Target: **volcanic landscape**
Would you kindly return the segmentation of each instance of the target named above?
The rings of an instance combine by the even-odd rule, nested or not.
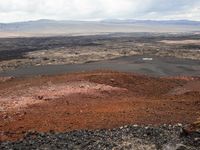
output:
[[[28,149],[120,149],[195,149],[200,148],[200,70],[200,35],[192,33],[188,34],[180,33],[176,34],[146,33],[123,33],[118,34],[65,37],[11,38],[0,38],[0,141],[0,149]]]

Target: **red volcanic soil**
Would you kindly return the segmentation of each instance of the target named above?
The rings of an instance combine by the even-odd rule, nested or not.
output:
[[[37,131],[42,132],[55,131],[62,132],[80,129],[88,129],[113,128],[128,124],[151,124],[156,125],[165,124],[186,123],[190,123],[196,120],[200,115],[200,78],[179,77],[173,78],[159,78],[133,74],[108,71],[96,71],[98,72],[79,73],[75,73],[53,76],[47,76],[27,78],[0,78],[0,141],[9,140],[14,140],[20,138],[28,131]]]

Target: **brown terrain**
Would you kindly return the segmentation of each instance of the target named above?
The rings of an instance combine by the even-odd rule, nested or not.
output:
[[[48,132],[53,131],[62,132],[83,129],[90,129],[113,128],[128,124],[150,125],[173,124],[180,123],[185,124],[193,122],[200,116],[200,78],[190,77],[152,77],[130,73],[122,73],[110,71],[94,71],[90,72],[73,73],[53,76],[42,76],[22,78],[1,78],[0,85],[0,141],[11,140],[15,140],[20,138],[28,131]]]
[[[199,61],[200,59],[200,39],[200,34],[176,34],[146,33],[124,33],[118,34],[114,34],[79,36],[41,37],[23,38],[0,38],[0,73],[5,71],[14,70],[20,68],[34,66],[58,65],[69,64],[82,64],[90,62],[102,61],[109,60],[126,56],[150,55],[162,57],[173,57],[177,58],[194,60]]]

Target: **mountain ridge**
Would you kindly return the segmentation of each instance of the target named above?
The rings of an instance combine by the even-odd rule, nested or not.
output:
[[[14,37],[19,36],[40,36],[63,35],[76,35],[95,34],[123,32],[127,33],[128,32],[184,32],[193,32],[200,31],[200,21],[184,20],[139,20],[129,19],[125,20],[115,19],[116,20],[110,19],[95,21],[70,20],[57,20],[41,19],[39,20],[27,21],[23,22],[7,23],[0,23],[0,33],[1,33],[0,37],[6,37],[10,36]]]
[[[200,25],[200,21],[192,20],[145,20],[129,19],[105,19],[97,21],[92,21],[76,20],[61,20],[45,19],[40,19],[36,20],[32,20],[16,22],[6,23],[1,23],[0,21],[0,25],[4,25],[19,24],[37,23],[67,23],[72,22],[76,23],[80,22],[85,23],[92,23],[90,22],[95,23],[161,23],[166,24],[164,23],[169,24],[179,24]]]

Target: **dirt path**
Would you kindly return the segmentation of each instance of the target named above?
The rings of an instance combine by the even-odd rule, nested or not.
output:
[[[70,131],[78,129],[89,129],[110,128],[117,127],[128,124],[151,124],[156,125],[165,124],[186,123],[190,123],[196,120],[200,114],[200,89],[199,87],[200,79],[196,78],[156,78],[139,75],[106,71],[97,71],[99,72],[80,73],[76,73],[64,75],[48,76],[29,78],[15,78],[17,79],[7,78],[1,79],[0,84],[0,140],[8,140],[20,138],[25,132],[31,130],[43,132],[51,131],[51,130],[63,132],[64,131]]]

